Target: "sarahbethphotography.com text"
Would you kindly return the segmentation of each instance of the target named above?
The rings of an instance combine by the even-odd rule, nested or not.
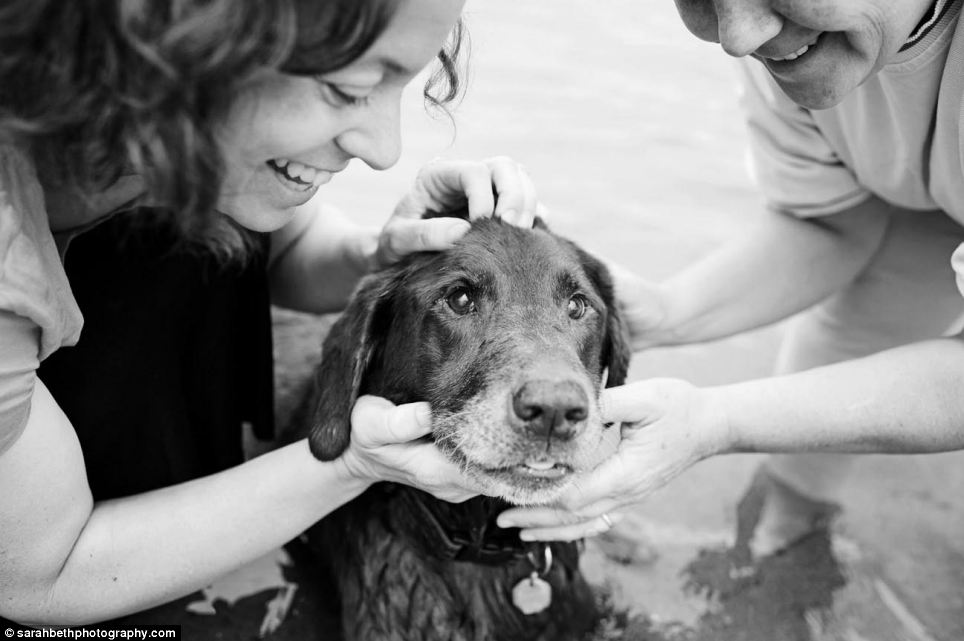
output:
[[[162,639],[172,641],[179,641],[181,637],[181,625],[142,625],[112,628],[98,627],[51,627],[33,628],[17,626],[9,626],[4,629],[3,639],[61,639],[74,640],[93,639],[110,641],[119,640],[141,640]]]

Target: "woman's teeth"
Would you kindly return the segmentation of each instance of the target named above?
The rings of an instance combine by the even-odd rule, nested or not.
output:
[[[791,53],[784,57],[773,57],[769,59],[776,61],[789,61],[794,60],[805,54],[817,41],[817,38],[813,41],[803,46],[799,49]]]
[[[328,173],[322,170],[298,162],[285,159],[272,159],[266,163],[278,174],[288,181],[307,190],[308,188],[320,186],[326,180]]]

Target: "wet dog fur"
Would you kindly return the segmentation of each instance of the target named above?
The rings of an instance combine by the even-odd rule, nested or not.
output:
[[[616,450],[620,430],[601,421],[597,400],[600,387],[624,383],[630,354],[626,334],[615,303],[612,283],[606,266],[574,244],[549,232],[543,224],[524,230],[489,218],[474,223],[469,233],[448,252],[416,254],[362,282],[347,309],[326,338],[314,384],[295,419],[296,430],[310,429],[311,450],[320,460],[335,460],[349,445],[351,408],[360,394],[376,394],[397,403],[429,401],[433,414],[433,438],[440,450],[499,499],[482,496],[452,505],[409,487],[381,482],[319,523],[308,532],[309,547],[323,558],[337,581],[345,641],[420,640],[496,641],[581,639],[597,623],[595,600],[579,569],[576,543],[549,544],[553,564],[545,571],[545,546],[534,544],[520,552],[516,531],[497,528],[494,518],[510,504],[546,504]],[[493,536],[518,550],[498,563],[478,563],[440,554],[438,538],[432,530],[440,524],[462,528],[476,543]],[[546,610],[528,616],[512,605],[511,589],[535,570],[552,586],[552,602]]]

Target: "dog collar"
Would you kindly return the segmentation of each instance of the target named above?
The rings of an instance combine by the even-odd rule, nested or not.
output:
[[[501,566],[515,560],[524,559],[529,555],[542,556],[545,543],[523,542],[519,537],[519,528],[500,528],[495,522],[496,516],[511,506],[502,500],[486,497],[478,497],[457,505],[441,503],[426,493],[405,487],[400,493],[418,527],[412,529],[405,534],[416,541],[427,553],[442,560],[451,560],[493,566]]]

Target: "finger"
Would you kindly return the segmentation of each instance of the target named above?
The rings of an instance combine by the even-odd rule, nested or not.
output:
[[[400,218],[393,222],[385,246],[382,258],[382,264],[389,264],[408,254],[421,251],[441,251],[449,248],[469,230],[470,224],[463,219],[443,217],[425,220],[420,220]]]
[[[494,208],[494,199],[490,171],[483,163],[466,161],[433,161],[421,169],[416,180],[414,189],[396,209],[396,216],[412,219],[419,219],[428,211],[443,213],[466,207],[487,210],[486,215],[490,215]]]
[[[623,517],[618,513],[610,513],[607,520],[600,515],[576,524],[553,527],[540,527],[523,529],[520,533],[520,539],[527,541],[572,541],[599,535],[608,531]]]
[[[519,168],[524,194],[524,202],[522,210],[529,227],[531,227],[537,214],[539,202],[538,201],[537,191],[533,182],[526,171],[524,167],[520,166]]]
[[[639,499],[637,487],[644,479],[646,472],[639,469],[638,463],[631,460],[632,452],[620,448],[616,454],[604,461],[595,469],[576,483],[562,497],[557,506],[583,518],[596,516]]]
[[[408,444],[410,461],[415,474],[408,483],[441,499],[451,502],[461,502],[479,494],[481,490],[479,484],[462,474],[458,466],[446,457],[431,443]]]
[[[507,509],[498,516],[497,523],[500,527],[541,528],[551,528],[582,523],[593,519],[605,514],[611,514],[624,507],[621,502],[611,498],[605,498],[578,508],[571,508],[559,506],[521,507]]]
[[[352,412],[352,424],[361,427],[360,437],[365,437],[369,446],[377,446],[410,442],[426,436],[431,432],[431,412],[427,403],[410,403],[396,406],[386,399],[373,396],[362,396],[357,401]]]
[[[600,394],[599,403],[602,420],[607,423],[637,423],[641,425],[649,424],[660,416],[653,388],[643,381],[627,385],[607,388]]]
[[[502,528],[519,527],[546,527],[576,524],[586,519],[581,516],[563,508],[548,506],[540,506],[538,507],[519,507],[507,509],[497,517],[497,525]]]
[[[487,160],[485,164],[490,168],[492,184],[498,196],[494,215],[514,225],[519,223],[525,214],[526,182],[530,182],[517,163],[507,158],[501,157]]]
[[[479,163],[465,163],[459,173],[461,190],[467,202],[467,208],[470,219],[492,216],[496,206],[496,197],[494,192],[493,179],[490,169],[486,165]]]
[[[531,229],[534,225],[535,218],[534,205],[529,205],[524,202],[522,210],[511,210],[501,214],[497,213],[504,221],[512,225],[526,229]]]

